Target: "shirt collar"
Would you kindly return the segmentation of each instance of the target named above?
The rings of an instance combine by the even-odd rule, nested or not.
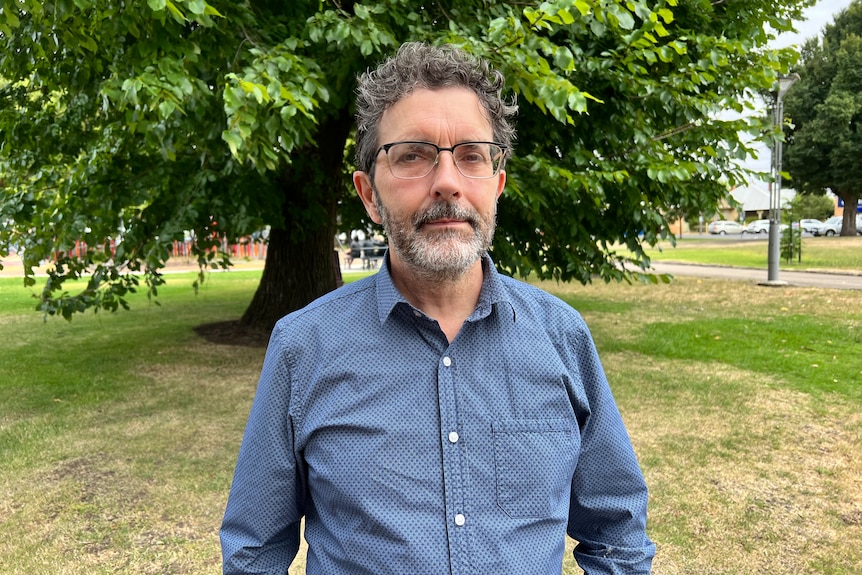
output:
[[[475,310],[468,319],[468,321],[482,318],[489,314],[494,304],[502,302],[507,302],[511,303],[506,295],[501,278],[489,254],[485,253],[482,258],[483,281],[478,302]],[[398,303],[411,305],[395,286],[392,280],[389,269],[389,255],[388,250],[376,275],[376,288],[379,319],[381,323],[385,322]]]

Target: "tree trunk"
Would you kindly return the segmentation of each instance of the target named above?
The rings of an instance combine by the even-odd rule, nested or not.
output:
[[[334,289],[341,283],[340,267],[334,264],[337,207],[346,187],[342,166],[346,140],[353,120],[346,109],[341,115],[321,124],[317,137],[317,146],[308,146],[296,152],[294,161],[287,167],[282,175],[284,198],[282,206],[283,224],[271,227],[265,264],[257,291],[240,321],[243,327],[269,332],[280,318]]]
[[[857,233],[856,221],[857,211],[857,206],[860,198],[858,194],[845,192],[838,195],[844,202],[844,206],[841,236],[855,236]]]

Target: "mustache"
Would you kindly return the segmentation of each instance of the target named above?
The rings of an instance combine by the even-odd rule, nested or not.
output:
[[[458,204],[449,202],[438,202],[433,204],[427,209],[414,215],[412,223],[417,231],[422,225],[436,220],[445,219],[455,219],[464,221],[470,224],[473,229],[477,228],[479,223],[477,212],[463,207]]]

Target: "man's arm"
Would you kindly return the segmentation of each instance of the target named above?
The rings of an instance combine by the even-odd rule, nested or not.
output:
[[[229,575],[272,574],[285,575],[298,550],[300,539],[300,520],[303,514],[304,488],[301,467],[294,456],[293,441],[293,421],[290,415],[291,391],[289,370],[279,342],[280,331],[277,326],[271,339],[242,443],[226,510],[220,533],[223,558],[223,574]]]
[[[587,575],[649,575],[655,547],[646,534],[647,501],[648,497],[647,488],[628,435],[606,379],[592,340],[587,331],[580,339],[575,350],[590,412],[582,422],[581,433],[582,438],[578,464],[572,480],[568,534],[579,542],[574,552],[577,562]]]

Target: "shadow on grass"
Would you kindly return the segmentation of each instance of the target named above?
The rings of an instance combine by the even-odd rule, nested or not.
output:
[[[251,347],[259,348],[267,345],[270,335],[269,331],[258,330],[242,325],[238,319],[197,325],[193,331],[208,342],[218,345],[225,345]]]

